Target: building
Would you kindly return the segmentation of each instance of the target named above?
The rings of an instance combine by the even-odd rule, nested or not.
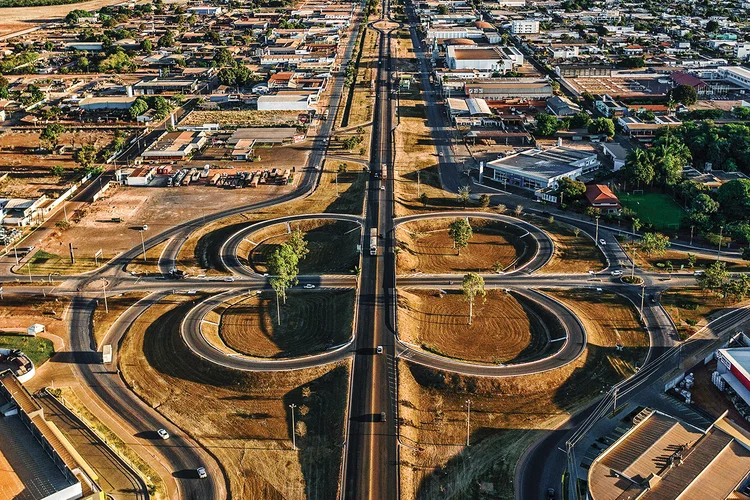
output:
[[[750,43],[737,43],[734,47],[734,57],[741,60],[745,60],[750,59]]]
[[[531,20],[527,19],[525,20],[513,20],[511,23],[511,32],[516,35],[527,34],[534,34],[539,33],[540,25],[539,20]]]
[[[561,147],[557,147],[549,149],[530,149],[488,162],[486,168],[492,172],[485,173],[484,177],[501,183],[535,191],[539,189],[550,188],[556,188],[559,180],[564,177],[576,179],[582,175],[598,169],[600,165],[596,153]]]
[[[455,39],[467,39],[472,40],[483,39],[485,35],[483,30],[473,27],[453,27],[449,28],[441,27],[436,28],[427,29],[426,41],[431,44],[436,40]]]
[[[156,168],[152,167],[143,167],[141,168],[136,168],[131,174],[127,176],[126,183],[129,186],[140,186],[138,187],[148,186],[154,178],[156,173]]]
[[[707,499],[715,500],[748,498],[742,493],[747,487],[750,466],[750,435],[731,421],[725,418],[726,413],[705,430],[694,427],[668,415],[655,411],[651,411],[593,461],[588,472],[588,497],[592,500],[617,500],[621,499],[642,500]]]
[[[601,98],[602,99],[595,100],[594,104],[597,110],[603,115],[608,118],[612,118],[622,116],[626,114],[629,108],[624,104],[617,101],[605,93]]]
[[[530,99],[544,99],[553,96],[553,89],[551,83],[547,79],[524,78],[507,78],[500,81],[470,83],[466,83],[464,87],[467,97],[480,97],[486,100],[501,100],[521,98]]]
[[[301,111],[306,112],[312,110],[311,104],[312,100],[312,96],[308,95],[294,94],[279,94],[275,95],[262,95],[258,97],[257,104],[258,110],[265,111]]]
[[[461,116],[482,117],[492,117],[492,112],[484,99],[472,98],[466,99],[448,98],[446,104],[448,107],[451,117]]]
[[[608,186],[597,184],[587,185],[586,188],[585,196],[589,203],[592,207],[600,209],[602,213],[609,214],[616,214],[621,210],[621,206],[619,200],[616,195],[612,192]]]
[[[135,95],[149,95],[172,94],[192,94],[197,90],[198,82],[196,79],[166,78],[153,77],[142,80],[134,85],[133,90]]]
[[[12,373],[7,370],[0,374],[0,492],[4,498],[29,498],[44,500],[76,500],[100,491],[94,480],[97,476],[53,423],[45,420],[43,409]]]
[[[552,114],[556,116],[571,116],[581,112],[581,107],[566,97],[562,96],[553,96],[546,101],[546,109]]]
[[[79,108],[88,111],[100,111],[123,110],[129,109],[135,101],[137,97],[119,96],[112,96],[108,97],[89,97],[79,100]]]
[[[602,143],[603,154],[610,157],[613,162],[613,170],[617,171],[625,165],[627,157],[629,151],[625,147],[615,142],[610,143]]]
[[[170,160],[183,160],[200,150],[207,142],[204,132],[192,131],[176,131],[174,132],[166,132],[148,148],[142,153],[141,157],[143,161],[152,162],[160,162]]]
[[[193,14],[200,16],[216,16],[222,14],[222,7],[218,6],[202,5],[201,6],[189,7],[187,10],[188,13]]]
[[[290,127],[274,127],[264,128],[241,128],[234,131],[227,141],[227,146],[232,147],[232,158],[236,160],[243,160],[248,161],[252,159],[254,155],[254,147],[257,142],[265,144],[288,144],[300,142],[305,139],[305,134],[298,132],[296,128]]]
[[[734,348],[720,349],[716,351],[717,365],[717,371],[720,376],[747,405],[750,405],[750,348],[746,347],[742,348]]]
[[[446,52],[446,61],[450,69],[472,69],[497,71],[502,73],[515,70],[513,69],[523,64],[523,55],[514,47],[507,46],[483,48],[472,48],[464,46],[448,46]]]
[[[659,130],[666,127],[679,127],[682,123],[680,120],[671,116],[656,116],[653,121],[644,121],[634,116],[618,117],[618,123],[622,126],[623,132],[632,138],[644,141],[648,141],[654,138]]]
[[[670,80],[676,85],[686,85],[694,88],[698,95],[704,95],[712,91],[707,83],[698,77],[682,72],[675,72],[670,75]]]
[[[750,91],[750,70],[740,66],[723,66],[718,68],[719,77]]]

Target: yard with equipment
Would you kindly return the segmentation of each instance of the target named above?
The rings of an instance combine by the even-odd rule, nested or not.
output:
[[[441,293],[437,290],[403,290],[399,291],[398,307],[399,321],[399,335],[402,341],[417,345],[430,352],[463,360],[488,363],[521,363],[538,358],[546,351],[551,336],[558,338],[565,333],[556,330],[554,320],[549,322],[545,310],[523,296],[498,289],[487,290],[485,301],[480,298],[475,299],[472,324],[468,326],[469,305],[460,292]]]
[[[634,211],[637,218],[644,224],[652,224],[656,230],[665,231],[677,231],[683,218],[687,215],[681,207],[668,195],[661,193],[646,193],[640,192],[639,194],[631,193],[616,193],[623,207]]]
[[[223,311],[219,323],[219,334],[224,343],[230,348],[246,355],[264,358],[278,358],[291,357],[316,353],[346,343],[352,336],[354,297],[353,290],[318,290],[313,291],[301,290],[290,290],[285,304],[280,305],[280,325],[277,316],[277,306],[275,293],[267,291],[252,296],[234,304]]]
[[[346,362],[310,369],[273,373],[253,373],[232,370],[208,363],[187,349],[179,333],[179,323],[189,309],[206,297],[172,295],[150,308],[133,324],[123,342],[119,362],[124,379],[145,401],[208,449],[218,460],[229,482],[230,495],[234,498],[304,498],[325,500],[336,497],[338,492],[350,364]],[[290,404],[296,404],[294,430],[291,423]],[[292,449],[292,432],[296,433],[298,452]]]
[[[596,293],[588,290],[549,291],[584,320],[588,344],[583,354],[570,364],[550,371],[518,377],[492,378],[477,378],[442,372],[401,361],[399,365],[399,408],[401,440],[408,445],[401,448],[401,491],[404,498],[426,499],[452,497],[513,499],[514,468],[522,454],[539,436],[542,430],[555,428],[614,383],[633,373],[636,365],[641,365],[648,349],[648,339],[638,322],[635,310],[626,299],[617,295]],[[470,449],[466,445],[466,427],[467,400],[471,400]],[[615,348],[617,342],[625,346],[621,352]]]
[[[361,230],[358,224],[345,221],[322,221],[308,220],[290,223],[291,230],[301,229],[307,245],[308,253],[299,264],[300,274],[349,274],[358,265],[357,245],[361,243]],[[267,260],[278,247],[289,240],[289,235],[286,224],[280,224],[249,235],[246,238],[258,244],[249,252],[249,263],[257,273],[268,273]]]
[[[519,237],[525,232],[514,226],[502,222],[471,218],[469,222],[473,233],[466,247],[459,252],[449,234],[449,224],[456,220],[447,218],[411,222],[398,227],[396,233],[398,239],[397,272],[401,274],[413,273],[419,271],[426,273],[457,273],[480,270],[484,272],[506,271],[514,266],[522,252],[524,243]]]

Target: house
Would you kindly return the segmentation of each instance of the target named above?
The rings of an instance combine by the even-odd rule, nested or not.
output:
[[[612,192],[608,186],[599,184],[595,184],[593,185],[587,185],[586,188],[585,196],[589,203],[592,207],[600,209],[602,213],[609,214],[616,214],[620,212],[621,208],[620,202],[616,195]]]
[[[598,169],[600,165],[596,153],[561,147],[560,146],[548,149],[530,149],[488,162],[486,168],[492,172],[483,175],[494,181],[534,191],[545,188],[556,187],[559,180],[565,177],[576,179],[582,175]]]
[[[625,165],[627,157],[629,151],[625,147],[615,142],[610,143],[602,143],[603,154],[611,158],[613,162],[613,170],[617,171]]]
[[[258,111],[302,111],[306,112],[314,109],[311,107],[312,95],[292,94],[278,94],[276,95],[262,95],[258,97],[257,102]]]

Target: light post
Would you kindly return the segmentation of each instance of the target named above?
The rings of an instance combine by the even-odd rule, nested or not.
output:
[[[16,266],[20,265],[19,264],[19,260],[17,252],[17,244],[14,248],[15,259],[16,261]]]
[[[289,405],[290,409],[292,422],[292,430],[293,446],[293,450],[297,451],[296,442],[296,434],[294,416],[294,408],[296,408],[296,404],[291,404]]]
[[[720,255],[721,247],[723,236],[723,224],[720,228],[720,232],[718,241],[717,256],[717,262],[720,258]]]
[[[108,313],[108,306],[106,288],[106,282],[104,282],[103,285],[103,295],[105,307],[105,313],[109,314]]]
[[[145,248],[144,233],[144,229],[142,229],[138,232],[140,232],[142,242],[142,246],[143,258],[144,262],[147,262],[146,250]]]
[[[468,399],[466,401],[467,405],[466,434],[466,447],[470,446],[470,419],[471,405],[471,401],[472,400]]]
[[[29,278],[29,283],[32,283],[31,267],[31,263],[30,259],[27,263],[28,272]]]
[[[598,229],[600,215],[596,215],[595,218],[596,223],[595,236],[595,245],[598,245],[598,239],[599,241],[598,235],[599,227]]]
[[[642,321],[644,320],[643,315],[644,304],[645,292],[646,285],[645,282],[641,285],[642,290],[641,295],[640,315]]]

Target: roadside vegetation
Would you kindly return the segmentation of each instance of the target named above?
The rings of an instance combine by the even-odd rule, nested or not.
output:
[[[0,348],[15,350],[16,349],[20,350],[27,355],[34,365],[37,368],[47,361],[55,352],[53,342],[47,339],[23,335],[14,335],[0,334]]]
[[[107,300],[107,304],[109,311],[107,314],[103,301],[99,303],[93,314],[93,328],[94,340],[98,349],[102,341],[111,327],[124,312],[141,299],[148,294],[145,292],[127,292],[127,293],[109,296]]]
[[[302,498],[326,500],[338,496],[350,363],[346,362],[291,372],[255,373],[232,370],[208,363],[187,349],[180,336],[178,327],[182,317],[201,297],[172,295],[147,310],[132,326],[123,342],[119,359],[122,376],[141,398],[208,449],[216,458],[228,477],[230,494],[233,498]],[[293,430],[289,406],[296,403],[295,426]],[[296,433],[298,452],[292,449],[292,432]]]
[[[595,244],[592,238],[577,228],[555,220],[551,217],[541,217],[528,221],[546,231],[554,243],[554,252],[552,258],[538,273],[584,273],[590,270],[598,271],[606,267],[606,260]]]

